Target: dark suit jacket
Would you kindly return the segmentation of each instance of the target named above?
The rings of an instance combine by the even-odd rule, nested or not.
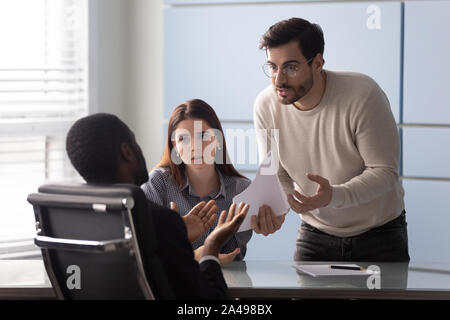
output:
[[[144,265],[155,256],[151,245],[149,244],[156,241],[157,249],[156,255],[158,258],[166,276],[166,280],[160,279],[154,279],[152,274],[146,274],[150,284],[163,281],[163,285],[155,287],[165,287],[164,282],[170,286],[173,296],[160,292],[156,292],[156,297],[182,299],[222,299],[226,297],[227,286],[222,273],[220,265],[215,261],[209,260],[200,264],[194,259],[194,255],[192,247],[187,237],[187,230],[183,220],[176,212],[158,205],[145,199],[142,203],[146,203],[148,207],[147,210],[137,210],[137,212],[146,212],[149,214],[140,214],[134,217],[136,230],[138,235],[139,243],[143,257],[142,258]]]

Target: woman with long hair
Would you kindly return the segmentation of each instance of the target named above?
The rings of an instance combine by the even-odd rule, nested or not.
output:
[[[156,166],[150,174],[149,179],[142,187],[148,199],[162,206],[169,207],[178,212],[185,220],[189,238],[196,253],[196,257],[200,257],[204,240],[217,224],[217,212],[228,211],[232,204],[232,198],[246,189],[250,185],[250,180],[240,174],[229,161],[222,126],[213,108],[205,102],[199,99],[194,99],[186,102],[176,107],[170,117],[168,127],[167,140],[161,161]],[[222,247],[220,256],[221,264],[226,264],[234,260],[242,260],[246,252],[246,245],[252,235],[252,230],[238,232]],[[200,223],[196,224],[195,217]]]

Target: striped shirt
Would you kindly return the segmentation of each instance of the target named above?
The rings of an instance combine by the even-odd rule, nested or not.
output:
[[[216,222],[198,239],[191,243],[194,250],[203,245],[206,238],[216,226],[218,222],[219,214],[224,210],[228,211],[229,207],[231,206],[233,197],[241,193],[252,183],[246,178],[234,176],[227,176],[218,171],[220,182],[220,188],[204,197],[199,197],[189,183],[189,179],[185,175],[185,185],[180,189],[170,174],[170,169],[161,167],[154,170],[150,173],[148,182],[141,186],[147,198],[152,201],[162,206],[170,208],[170,202],[176,203],[180,216],[188,214],[193,207],[202,201],[208,202],[211,199],[215,201],[218,208]],[[221,249],[221,253],[228,253],[239,247],[241,252],[236,256],[235,260],[242,260],[246,252],[246,246],[252,235],[252,230],[236,233]]]

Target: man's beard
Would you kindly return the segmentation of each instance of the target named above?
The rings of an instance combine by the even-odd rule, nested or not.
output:
[[[277,96],[279,100],[282,104],[287,105],[292,104],[305,96],[311,89],[314,83],[313,77],[312,76],[306,81],[307,82],[300,85],[295,88],[287,85],[277,86],[274,87],[275,91],[278,89],[289,89],[292,93],[293,91],[293,96],[289,98],[287,97],[284,98],[279,96],[277,92]]]

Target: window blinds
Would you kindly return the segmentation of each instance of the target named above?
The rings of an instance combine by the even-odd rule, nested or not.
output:
[[[26,201],[27,194],[36,191],[38,186],[50,180],[64,181],[78,179],[65,154],[64,143],[66,132],[75,119],[87,114],[87,0],[0,0],[0,194],[3,199],[2,208],[0,212],[0,240],[22,239],[34,236],[34,219],[32,207]]]

